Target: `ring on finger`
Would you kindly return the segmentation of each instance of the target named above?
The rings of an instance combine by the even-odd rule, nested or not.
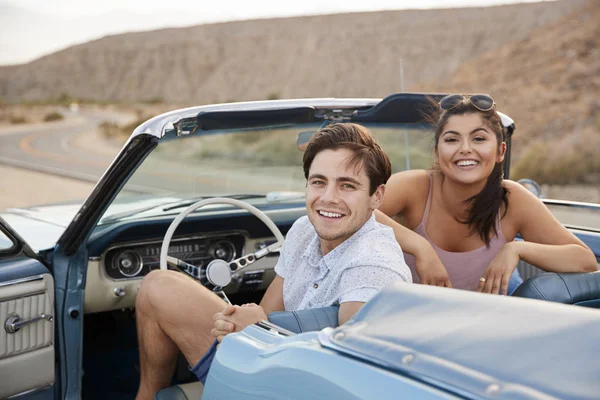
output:
[[[485,283],[486,282],[486,278],[482,277],[480,277],[479,280],[480,282]]]

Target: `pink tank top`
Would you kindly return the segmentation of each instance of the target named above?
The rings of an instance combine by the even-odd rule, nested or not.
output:
[[[492,237],[489,247],[483,246],[477,249],[467,252],[449,252],[438,247],[429,237],[426,231],[427,221],[429,215],[433,186],[433,179],[430,173],[430,184],[427,202],[421,223],[413,230],[430,242],[447,271],[453,287],[458,289],[469,290],[476,290],[479,284],[479,279],[488,265],[504,245],[507,242],[502,232],[500,219],[499,218],[496,227],[499,236]],[[419,279],[416,272],[415,261],[415,257],[407,253],[404,253],[405,260],[411,270],[414,282],[419,284]],[[430,229],[444,229],[444,226],[436,227],[431,225]]]

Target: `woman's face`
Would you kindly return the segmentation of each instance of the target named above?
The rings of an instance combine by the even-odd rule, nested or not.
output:
[[[460,115],[456,115],[449,118],[439,137],[435,157],[445,177],[462,184],[472,184],[484,182],[491,173],[495,165],[503,160],[506,147],[505,142],[499,145],[495,134],[478,112]]]

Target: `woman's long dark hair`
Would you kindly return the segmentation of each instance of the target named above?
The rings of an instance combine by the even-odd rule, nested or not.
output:
[[[488,248],[492,238],[498,235],[496,224],[498,217],[503,218],[508,209],[508,192],[503,186],[503,162],[496,163],[484,186],[480,192],[466,200],[467,207],[467,215],[465,219],[461,220],[457,218],[458,222],[469,225],[471,229],[471,234],[478,234]],[[498,150],[505,139],[505,132],[500,117],[494,108],[484,112],[477,109],[466,99],[453,109],[446,111],[437,110],[436,127],[434,142],[437,151],[439,139],[450,117],[463,114],[478,113],[495,134],[498,144]],[[500,217],[502,204],[506,205],[504,211]]]

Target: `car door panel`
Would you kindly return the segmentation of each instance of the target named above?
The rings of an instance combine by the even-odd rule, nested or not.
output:
[[[47,268],[40,262],[34,259],[25,257],[20,258],[0,261],[0,282],[12,281],[24,278],[45,274],[49,272]]]
[[[54,284],[52,276],[48,273],[31,276],[14,280],[5,280],[3,274],[5,268],[0,268],[0,320],[3,326],[0,330],[0,375],[2,379],[0,385],[0,398],[50,387],[54,382]],[[15,317],[23,321],[42,315],[53,316],[28,323],[12,333],[8,327]]]

